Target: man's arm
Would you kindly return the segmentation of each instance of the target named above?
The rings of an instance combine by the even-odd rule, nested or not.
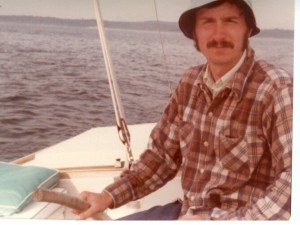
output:
[[[142,198],[158,189],[175,177],[181,165],[182,159],[181,152],[179,146],[179,134],[178,130],[180,122],[179,104],[178,99],[180,95],[180,83],[179,83],[166,108],[160,120],[152,131],[149,140],[147,149],[132,166],[130,169],[123,172],[118,180],[104,189],[113,197],[113,203],[112,208],[116,208],[125,204],[130,201]]]

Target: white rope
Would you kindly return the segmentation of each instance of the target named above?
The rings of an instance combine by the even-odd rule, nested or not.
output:
[[[99,33],[102,50],[107,72],[108,79],[115,113],[117,125],[119,133],[120,138],[123,144],[125,144],[127,150],[128,164],[129,168],[133,161],[133,157],[130,145],[130,134],[126,123],[124,110],[122,105],[122,101],[121,101],[119,88],[113,67],[112,61],[106,38],[103,21],[101,13],[100,2],[99,0],[94,0],[95,13],[96,17],[97,25]]]

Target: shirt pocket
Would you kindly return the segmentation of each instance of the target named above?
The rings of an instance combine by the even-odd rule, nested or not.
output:
[[[242,137],[234,137],[230,136],[225,130],[225,132],[221,132],[219,137],[219,153],[217,154],[222,165],[228,170],[233,172],[237,172],[244,175],[249,174],[249,158],[248,154],[249,148],[248,144],[244,138]]]

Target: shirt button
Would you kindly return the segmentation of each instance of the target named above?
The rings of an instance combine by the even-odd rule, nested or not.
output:
[[[195,196],[191,196],[190,198],[192,202],[193,201],[195,200]]]
[[[211,117],[213,117],[213,113],[211,112],[209,112],[208,116]]]
[[[209,144],[206,140],[204,143],[205,148],[206,147],[210,146],[209,145]]]

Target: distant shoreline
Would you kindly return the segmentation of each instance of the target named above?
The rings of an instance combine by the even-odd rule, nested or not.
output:
[[[46,17],[24,16],[17,16],[11,15],[13,16],[0,15],[0,22],[24,23],[35,24],[55,25],[62,26],[85,27],[92,27],[96,26],[96,21],[91,19],[63,19],[52,17]],[[105,26],[112,29],[121,29],[144,30],[156,30],[160,29],[164,31],[175,32],[180,32],[177,22],[167,22],[161,21],[158,26],[157,21],[130,22],[104,21]],[[281,38],[294,39],[294,30],[276,29],[267,29],[262,31],[255,37],[264,37]]]

